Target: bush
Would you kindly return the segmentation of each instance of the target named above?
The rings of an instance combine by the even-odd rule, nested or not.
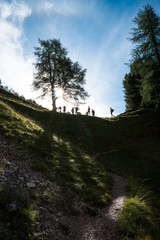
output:
[[[131,193],[129,198],[128,196],[121,214],[120,222],[119,226],[121,231],[128,236],[134,239],[140,240],[148,240],[152,239],[153,232],[155,227],[155,222],[154,215],[152,209],[150,205],[151,196],[151,192],[144,188],[143,184],[139,187],[138,188],[138,183],[135,183],[132,179],[130,182]]]

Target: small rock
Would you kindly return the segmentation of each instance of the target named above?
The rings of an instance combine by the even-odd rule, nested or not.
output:
[[[26,183],[27,187],[31,188],[35,188],[36,185],[32,182],[28,182]]]
[[[12,211],[16,211],[17,209],[17,205],[15,201],[12,202],[7,205],[8,210],[11,212]]]
[[[18,167],[13,167],[13,168],[16,172],[18,169]]]
[[[9,161],[7,162],[6,163],[7,166],[11,166],[11,164]]]
[[[29,179],[29,175],[28,174],[24,174],[24,177],[27,179]]]
[[[34,179],[30,179],[30,182],[35,183],[35,180]]]
[[[24,177],[19,177],[18,179],[22,181],[24,181]]]

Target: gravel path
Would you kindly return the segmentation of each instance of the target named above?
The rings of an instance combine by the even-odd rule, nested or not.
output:
[[[117,228],[117,222],[119,219],[120,213],[124,204],[124,202],[126,195],[126,189],[127,183],[126,179],[123,178],[115,174],[111,174],[114,180],[114,184],[112,192],[112,201],[110,205],[104,209],[102,209],[100,213],[95,217],[93,217],[83,216],[73,220],[75,221],[71,224],[70,222],[71,229],[71,233],[68,239],[77,240],[116,240],[121,239],[118,233]]]

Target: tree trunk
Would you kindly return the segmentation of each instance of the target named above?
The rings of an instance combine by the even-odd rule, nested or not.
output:
[[[56,98],[55,97],[53,98],[52,96],[52,111],[56,112]]]
[[[55,99],[53,100],[52,101],[52,111],[56,112],[56,99]]]
[[[57,99],[55,95],[55,92],[53,84],[51,87],[52,91],[51,96],[52,94],[52,111],[56,112],[56,99]]]

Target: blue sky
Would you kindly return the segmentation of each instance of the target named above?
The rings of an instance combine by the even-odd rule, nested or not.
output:
[[[0,72],[0,78],[3,84],[13,89],[28,98],[36,99],[37,95],[31,88],[34,70],[33,64],[34,60],[34,46],[38,46],[38,38],[45,40],[56,38],[61,40],[63,46],[67,48],[69,56],[73,61],[78,61],[83,67],[87,69],[85,89],[89,92],[90,98],[86,101],[86,105],[80,107],[81,112],[85,113],[88,105],[95,110],[97,116],[109,116],[109,106],[115,108],[115,115],[125,111],[125,106],[122,81],[125,75],[129,70],[125,63],[128,63],[131,56],[131,50],[134,46],[127,39],[133,25],[132,21],[137,14],[138,9],[142,9],[145,4],[149,3],[155,10],[157,14],[160,14],[160,0],[154,0],[149,1],[143,0],[127,0],[125,1],[119,0],[35,0],[0,0]],[[43,101],[37,98],[37,102],[49,108],[51,107],[51,100],[47,99]],[[60,98],[57,103],[58,106],[64,104]],[[71,105],[66,104],[68,109],[66,110],[71,110]]]

